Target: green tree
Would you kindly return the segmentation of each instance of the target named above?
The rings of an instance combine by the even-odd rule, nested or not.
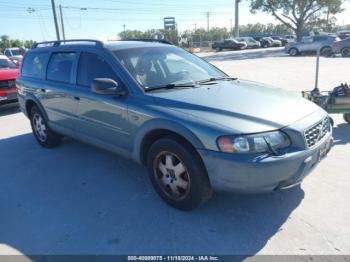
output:
[[[0,42],[0,48],[3,50],[7,48],[10,48],[11,46],[10,37],[7,35],[3,35],[1,36],[0,37],[1,41]]]
[[[21,47],[23,45],[21,41],[17,39],[13,39],[15,40],[10,40],[11,46],[12,47]]]
[[[24,46],[27,48],[31,48],[33,46],[34,42],[33,40],[27,40],[24,42]]]
[[[341,8],[342,0],[251,0],[250,11],[254,13],[258,11],[266,12],[271,14],[284,25],[293,30],[299,40],[301,39],[306,23],[314,19],[323,13],[328,10],[330,14],[335,14],[341,12]]]
[[[125,31],[124,31],[120,33],[119,32],[119,36],[121,40],[134,39],[139,39],[144,38],[144,32],[137,30],[127,30]]]
[[[179,41],[179,38],[177,29],[173,30],[166,30],[162,29],[161,31],[160,29],[160,33],[164,35],[164,39],[165,39],[176,45],[178,45]]]

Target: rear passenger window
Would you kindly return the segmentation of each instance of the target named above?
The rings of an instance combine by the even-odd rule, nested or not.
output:
[[[77,75],[77,85],[83,86],[90,87],[92,81],[96,78],[109,78],[118,81],[118,79],[116,75],[109,64],[101,57],[96,54],[83,52],[81,53],[79,63]]]
[[[44,53],[29,53],[25,56],[22,67],[21,71],[21,75],[35,78],[44,78],[45,66],[48,58],[48,54]]]
[[[64,53],[55,53],[52,55],[48,65],[47,72],[47,80],[50,80],[59,82],[68,83],[70,82],[73,71],[73,65],[76,58],[76,53],[72,52],[66,52]]]
[[[315,42],[324,41],[329,37],[325,36],[318,36],[320,37],[315,37],[314,40]]]

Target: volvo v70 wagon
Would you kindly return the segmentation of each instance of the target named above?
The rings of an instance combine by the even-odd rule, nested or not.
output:
[[[148,41],[122,41],[102,42],[94,40],[71,40],[37,43],[25,56],[17,84],[19,101],[22,111],[29,117],[35,138],[41,146],[51,148],[57,146],[65,135],[109,150],[147,166],[150,179],[156,191],[168,204],[183,210],[193,209],[208,200],[214,190],[224,190],[248,193],[267,192],[299,184],[328,152],[332,144],[332,129],[327,113],[316,105],[294,94],[254,82],[233,78],[196,56],[166,42]]]

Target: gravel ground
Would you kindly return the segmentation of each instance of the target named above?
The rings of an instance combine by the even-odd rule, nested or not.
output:
[[[317,254],[350,254],[350,211],[349,207],[350,191],[349,163],[350,157],[350,126],[344,123],[341,116],[335,116],[335,146],[314,172],[299,187],[267,194],[245,196],[229,194],[216,194],[208,204],[192,212],[181,212],[165,205],[154,192],[143,167],[112,154],[68,139],[58,148],[50,150],[41,148],[33,138],[28,120],[14,107],[0,108],[0,254],[204,254],[290,254],[294,255]],[[242,78],[259,81],[297,91],[313,88],[315,57],[287,57],[278,49],[209,53],[200,55],[228,73]],[[321,89],[329,89],[341,82],[349,81],[350,59],[336,58],[321,58]]]

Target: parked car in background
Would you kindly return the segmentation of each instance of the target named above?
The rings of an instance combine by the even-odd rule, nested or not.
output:
[[[288,45],[289,44],[297,42],[297,40],[296,36],[292,35],[285,35],[284,38],[288,41]]]
[[[326,56],[330,56],[332,53],[332,47],[334,42],[340,40],[340,38],[335,35],[318,35],[314,36],[304,37],[301,42],[300,42],[293,44],[287,45],[285,49],[285,52],[289,53],[291,56],[295,56],[299,54],[308,53],[314,53],[320,50],[321,55]]]
[[[336,34],[338,35],[341,40],[342,38],[342,40],[350,37],[350,30],[342,30],[344,31],[340,31]]]
[[[339,53],[344,57],[350,57],[350,37],[343,40],[339,41],[337,41],[333,42],[332,49],[333,53],[335,54]]]
[[[5,55],[9,58],[14,61],[22,61],[23,57],[23,56],[20,51],[20,48],[16,47],[17,48],[6,48],[4,51],[4,55]]]
[[[260,48],[261,46],[260,42],[256,40],[252,37],[239,37],[241,38],[236,38],[237,40],[241,42],[245,42],[247,44],[247,48]]]
[[[278,36],[272,36],[270,37],[274,40],[278,40],[281,41],[282,46],[286,46],[288,44],[288,40],[285,38]]]
[[[255,40],[260,42],[260,46],[264,48],[271,47],[273,42],[272,39],[268,39],[265,37],[259,36],[253,37]]]
[[[276,40],[271,37],[264,37],[264,39],[265,39],[271,43],[270,46],[271,47],[280,47],[282,46],[282,42],[280,40]]]
[[[221,51],[225,49],[236,50],[246,49],[247,45],[245,41],[240,41],[236,39],[227,39],[223,41],[218,41],[213,43],[212,48],[213,49],[217,51]]]
[[[21,111],[29,118],[35,139],[42,147],[51,148],[59,145],[65,135],[106,149],[147,166],[150,179],[155,190],[164,201],[179,209],[190,210],[204,203],[211,197],[213,189],[247,193],[269,192],[297,185],[309,174],[332,147],[332,130],[328,114],[315,104],[301,97],[281,89],[269,87],[258,83],[230,77],[212,65],[192,54],[169,44],[140,41],[124,41],[102,42],[94,40],[61,41],[53,41],[51,46],[46,43],[36,45],[26,54],[17,83]]]
[[[0,55],[0,105],[6,104],[9,103],[17,102],[16,80],[17,76],[18,76],[19,70],[18,66],[6,56],[4,55]]]

